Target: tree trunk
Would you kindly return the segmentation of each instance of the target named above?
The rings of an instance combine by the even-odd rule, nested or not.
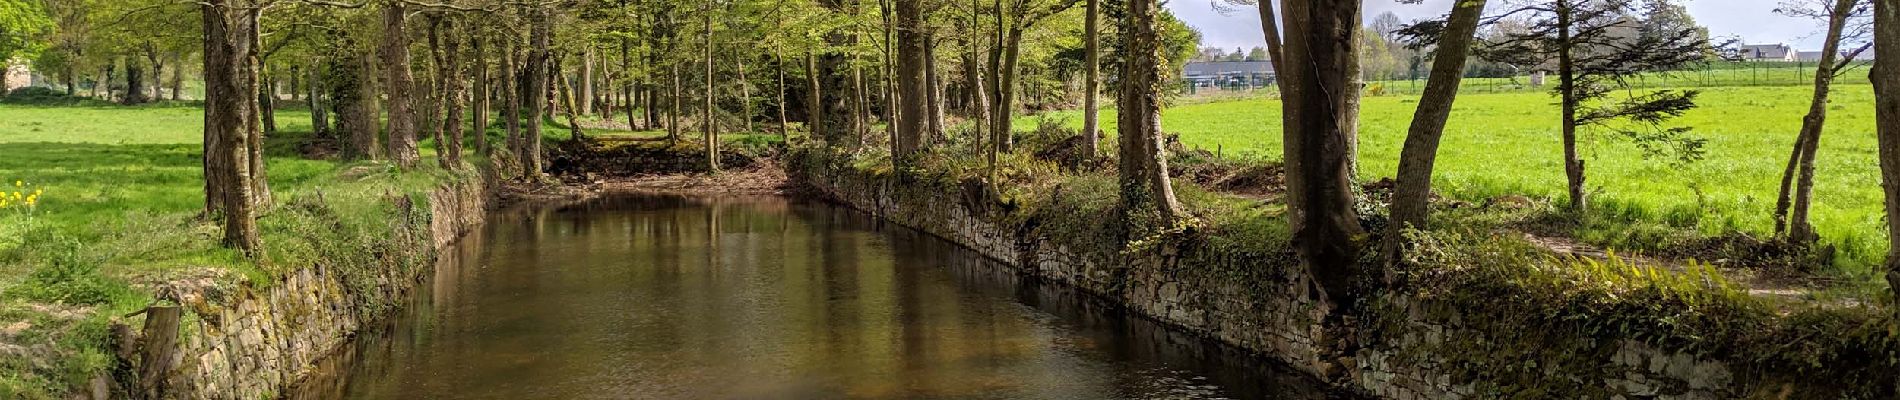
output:
[[[345,157],[352,159],[376,159],[381,153],[378,141],[378,128],[375,102],[377,97],[373,72],[376,62],[373,56],[366,53],[357,53],[347,58],[332,58],[329,63],[332,105],[337,115],[339,134],[348,138],[349,145],[344,148]],[[343,48],[355,48],[346,44]]]
[[[542,168],[542,127],[546,104],[545,97],[548,92],[551,37],[551,18],[546,4],[533,7],[531,21],[531,49],[528,54],[524,72],[528,78],[527,86],[523,92],[527,105],[527,127],[523,141],[523,152],[522,156],[524,177],[531,181],[540,181],[544,176]]]
[[[246,67],[252,47],[246,30],[254,27],[243,22],[242,11],[229,0],[207,0],[200,5],[203,25],[204,71],[206,87],[205,128],[205,155],[207,186],[207,204],[216,203],[215,211],[223,216],[223,244],[249,255],[256,255],[259,243],[254,212],[246,141],[252,136],[246,131],[252,127],[247,122],[255,95],[245,90]]]
[[[506,41],[506,47],[502,67],[503,101],[504,123],[507,137],[506,141],[510,152],[514,154],[516,160],[525,162],[525,139],[522,134],[522,108],[525,96],[522,86],[521,74],[519,69],[521,54],[518,35],[511,34]]]
[[[1813,180],[1815,169],[1815,160],[1826,119],[1832,80],[1837,72],[1835,67],[1840,49],[1840,42],[1847,20],[1861,0],[1837,0],[1829,12],[1829,20],[1824,45],[1814,78],[1810,106],[1803,120],[1788,167],[1783,176],[1777,203],[1775,218],[1777,235],[1786,234],[1785,239],[1797,243],[1811,243],[1818,239],[1808,216],[1812,201]],[[1791,201],[1793,206],[1792,220],[1787,212]]]
[[[443,87],[441,102],[445,105],[445,115],[442,123],[444,143],[438,143],[438,153],[445,155],[444,162],[447,168],[456,169],[462,165],[461,158],[463,153],[464,119],[466,108],[466,90],[462,79],[464,72],[461,63],[461,35],[457,25],[457,18],[452,16],[442,20],[448,37],[444,40],[444,63],[438,67],[439,75],[438,79]]]
[[[566,78],[557,80],[560,84],[557,91],[563,115],[570,132],[570,140],[579,142],[585,139],[584,130],[578,121],[579,109],[578,103],[584,99],[578,99],[575,88]],[[567,57],[556,56],[554,60],[552,69],[554,76],[560,76],[559,72],[563,70],[562,61]]]
[[[683,80],[680,62],[673,62],[669,64],[672,84],[669,88],[669,103],[667,130],[667,138],[670,143],[677,143],[683,134],[681,123],[683,108]]]
[[[1281,37],[1277,15],[1274,10],[1272,1],[1259,1],[1257,4],[1263,29],[1263,35],[1270,64],[1276,73],[1275,84],[1283,95],[1286,89],[1282,79],[1277,78],[1278,71],[1284,71],[1282,59],[1284,52],[1284,45]]]
[[[1570,0],[1557,0],[1555,7],[1559,22],[1557,27],[1559,44],[1558,55],[1562,119],[1561,126],[1568,197],[1570,201],[1569,210],[1575,213],[1580,213],[1587,210],[1585,163],[1580,157],[1577,140],[1579,97],[1576,82],[1576,70],[1574,49],[1571,45],[1572,16],[1573,12]]]
[[[1008,30],[1002,48],[1002,63],[999,69],[993,72],[997,77],[995,101],[993,112],[992,130],[996,137],[995,144],[999,152],[1013,152],[1013,137],[1012,120],[1015,104],[1017,77],[1017,69],[1019,64],[1023,34],[1023,27],[1011,26]]]
[[[478,35],[471,35],[470,43],[472,47],[473,59],[472,67],[475,73],[475,82],[472,96],[473,110],[470,139],[476,146],[477,154],[488,157],[491,153],[487,132],[492,105],[490,73],[488,62],[488,56],[485,45],[486,39]],[[476,27],[472,25],[469,29],[471,33],[478,32]]]
[[[786,70],[788,66],[784,56],[783,43],[775,40],[773,50],[776,67],[777,80],[778,126],[779,133],[782,140],[789,138],[787,103],[788,98],[786,78]],[[783,21],[782,8],[775,17],[775,27],[782,31]]]
[[[897,95],[895,99],[898,104],[895,139],[892,144],[892,160],[896,166],[907,167],[920,148],[921,140],[928,127],[928,84],[925,67],[929,49],[921,31],[923,20],[922,10],[918,0],[897,0],[895,6],[896,40],[895,44],[897,52],[896,83]]]
[[[814,138],[819,137],[820,133],[826,131],[825,121],[826,117],[825,110],[825,92],[838,92],[838,90],[825,91],[820,83],[818,57],[808,52],[806,56],[806,63],[805,74],[807,89],[806,105],[807,109],[806,124],[807,134]]]
[[[382,12],[383,35],[379,48],[383,68],[385,92],[387,96],[387,128],[388,156],[399,168],[407,170],[415,168],[419,158],[416,134],[415,87],[410,67],[409,39],[405,29],[407,11],[403,1],[385,0]]]
[[[948,141],[945,135],[944,104],[944,84],[939,72],[938,63],[934,51],[937,47],[938,43],[934,33],[926,33],[923,38],[926,44],[925,65],[927,108],[927,128],[924,147],[933,147],[938,143]]]
[[[327,109],[321,97],[322,88],[324,85],[319,68],[312,66],[302,69],[308,73],[300,75],[306,75],[304,88],[307,92],[306,102],[311,115],[312,132],[315,137],[326,138],[331,138],[332,131],[329,127]]]
[[[262,125],[261,128],[264,135],[275,135],[277,131],[277,124],[275,119],[276,97],[276,83],[274,79],[267,76],[259,80],[259,89],[256,94],[258,98],[258,116]]]
[[[1100,131],[1099,123],[1100,63],[1100,0],[1086,0],[1084,19],[1084,48],[1085,54],[1084,75],[1083,150],[1084,158],[1094,158],[1099,153]]]
[[[1127,0],[1127,12],[1122,33],[1124,53],[1122,65],[1122,85],[1118,105],[1118,150],[1120,154],[1119,178],[1122,209],[1132,217],[1149,213],[1158,218],[1160,230],[1173,227],[1180,214],[1169,176],[1160,117],[1166,76],[1158,17],[1159,7],[1156,0]]]
[[[1398,263],[1404,241],[1404,229],[1427,230],[1432,175],[1441,138],[1463,77],[1470,49],[1487,0],[1460,0],[1455,3],[1446,27],[1439,39],[1431,73],[1415,113],[1402,150],[1391,207],[1391,221],[1384,237],[1384,255],[1388,266]]]
[[[1350,111],[1347,96],[1336,95],[1351,90],[1354,79],[1350,74],[1358,51],[1352,44],[1358,42],[1360,0],[1286,0],[1284,64],[1313,67],[1283,70],[1284,159],[1287,184],[1287,199],[1294,247],[1304,267],[1316,278],[1331,304],[1344,306],[1352,300],[1348,288],[1357,272],[1355,266],[1363,230],[1356,215],[1349,154],[1350,127],[1344,125]]]
[[[735,65],[738,78],[738,85],[740,90],[741,116],[745,127],[744,132],[750,134],[756,132],[753,119],[753,110],[752,108],[753,100],[748,79],[746,74],[744,53],[735,55]]]
[[[1900,57],[1891,56],[1900,53],[1900,0],[1874,0],[1875,54],[1888,54],[1889,56],[1876,58],[1875,65],[1870,75],[1876,91],[1875,113],[1878,135],[1878,153],[1882,175],[1888,233],[1888,255],[1885,263],[1886,279],[1893,291],[1900,292]]]
[[[701,123],[703,131],[709,171],[716,172],[720,171],[719,158],[719,144],[716,129],[716,117],[714,107],[714,83],[716,79],[714,75],[714,45],[711,4],[709,1],[703,11],[703,26],[705,37],[704,62],[705,68],[705,82],[702,113],[703,117]]]
[[[591,48],[582,48],[579,69],[579,87],[578,100],[579,114],[586,115],[593,115],[594,105],[594,81],[595,77],[593,52]]]
[[[428,116],[422,120],[435,144],[437,166],[446,169],[451,169],[453,165],[450,161],[451,156],[448,152],[447,140],[445,136],[448,123],[447,108],[450,101],[448,97],[448,63],[443,52],[441,34],[445,17],[439,13],[433,13],[428,18],[426,37],[430,62],[433,69],[429,80],[430,93],[426,98]]]
[[[255,208],[264,208],[272,203],[272,193],[267,183],[266,159],[263,151],[264,139],[260,116],[255,110],[262,108],[274,108],[274,104],[250,103],[247,108],[254,112],[247,117],[247,131],[250,137],[246,142],[248,153],[250,196]],[[249,47],[245,53],[245,58],[241,66],[241,89],[248,95],[254,95],[262,90],[260,86],[263,64],[259,56],[259,49],[263,49],[260,32],[261,28],[260,21],[262,6],[247,7],[247,13],[241,21],[242,31],[249,39]],[[274,122],[269,127],[274,129]]]
[[[184,74],[182,66],[185,64],[181,55],[179,62],[179,66],[172,69],[171,90],[171,94],[170,99],[174,101],[178,101],[182,99],[182,83],[184,79]],[[73,87],[69,80],[67,96],[73,96]]]
[[[142,67],[135,57],[126,57],[125,62],[126,90],[125,94],[122,98],[122,104],[129,105],[133,105],[142,104],[147,102],[143,87],[144,72]]]
[[[823,84],[814,86],[830,90],[817,90],[819,112],[813,115],[818,118],[813,135],[831,146],[842,145],[848,137],[858,135],[858,93],[856,80],[857,68],[847,63],[847,54],[840,49],[856,44],[855,36],[849,35],[842,29],[835,29],[825,34],[827,49],[817,61],[817,76]],[[843,0],[820,0],[821,5],[834,14],[848,14],[854,12],[855,2],[848,3]]]

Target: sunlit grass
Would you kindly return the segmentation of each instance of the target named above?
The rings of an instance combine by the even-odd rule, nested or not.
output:
[[[1608,134],[1594,133],[1583,151],[1589,167],[1588,189],[1594,194],[1595,216],[1619,222],[1586,225],[1576,235],[1592,242],[1642,250],[1662,245],[1653,230],[1672,229],[1712,234],[1736,231],[1765,236],[1773,229],[1771,216],[1781,173],[1808,102],[1809,89],[1797,86],[1705,88],[1697,108],[1672,123],[1695,128],[1695,134],[1708,140],[1708,159],[1687,165],[1643,158],[1638,150]],[[1435,190],[1454,199],[1476,201],[1512,193],[1563,201],[1565,187],[1558,130],[1559,109],[1546,91],[1461,95],[1448,123],[1435,176]],[[1871,85],[1837,85],[1819,157],[1812,217],[1825,243],[1836,245],[1841,272],[1866,276],[1884,253],[1881,197],[1875,151]],[[1279,160],[1282,134],[1278,99],[1262,99],[1179,105],[1164,112],[1163,129],[1179,136],[1186,145],[1240,158]],[[1394,176],[1405,133],[1418,100],[1415,96],[1366,97],[1361,113],[1361,179],[1373,180]],[[1050,115],[1079,127],[1078,113],[1061,112]],[[1101,120],[1112,135],[1115,113],[1106,109]],[[1016,124],[1019,131],[1035,126],[1028,116]]]

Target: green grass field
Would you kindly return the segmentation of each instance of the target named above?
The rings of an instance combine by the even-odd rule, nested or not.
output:
[[[185,104],[130,107],[83,102],[72,105],[0,104],[0,158],[0,178],[11,192],[17,180],[26,191],[42,190],[35,208],[0,208],[0,326],[8,332],[0,337],[0,384],[0,398],[42,398],[61,393],[109,366],[104,333],[108,320],[151,303],[151,286],[172,280],[206,278],[218,285],[248,284],[269,286],[277,275],[326,258],[321,241],[350,242],[339,235],[387,235],[392,213],[383,196],[427,190],[452,176],[428,163],[421,173],[399,173],[385,164],[305,159],[295,149],[310,130],[307,112],[279,111],[280,134],[266,139],[268,173],[275,204],[258,218],[266,257],[252,261],[218,245],[219,227],[197,217],[203,205],[201,165],[201,108]]]
[[[1809,98],[1807,87],[1705,87],[1697,108],[1672,123],[1695,128],[1695,134],[1708,140],[1706,160],[1686,165],[1644,158],[1633,146],[1609,134],[1588,134],[1584,152],[1589,168],[1588,186],[1594,195],[1596,217],[1622,222],[1591,226],[1576,234],[1583,240],[1625,248],[1644,249],[1662,245],[1659,230],[1686,229],[1712,235],[1734,231],[1764,236],[1773,229],[1771,215],[1781,173]],[[1434,189],[1455,199],[1478,200],[1512,193],[1562,200],[1564,187],[1556,105],[1548,92],[1467,94],[1459,98],[1444,136]],[[1835,92],[1818,162],[1813,219],[1825,242],[1840,247],[1836,261],[1843,273],[1867,276],[1885,252],[1872,111],[1873,94],[1869,85],[1838,85]],[[1278,100],[1259,99],[1182,105],[1164,111],[1163,127],[1189,145],[1231,157],[1279,160],[1282,135]],[[1395,175],[1397,155],[1417,101],[1415,96],[1366,97],[1361,113],[1361,179],[1373,180]],[[1048,115],[1079,127],[1079,113],[1059,112]],[[1109,110],[1101,118],[1111,132],[1115,114]],[[1033,117],[1018,122],[1018,130],[1034,127]]]

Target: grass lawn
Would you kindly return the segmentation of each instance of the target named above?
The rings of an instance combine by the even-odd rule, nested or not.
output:
[[[388,235],[392,211],[384,198],[394,193],[415,193],[432,187],[453,175],[427,162],[419,173],[399,173],[382,163],[355,163],[304,159],[295,147],[310,130],[308,113],[288,110],[277,112],[280,134],[267,139],[267,171],[275,202],[258,219],[266,257],[253,262],[219,246],[219,227],[196,217],[203,205],[201,161],[202,111],[193,104],[159,104],[136,107],[83,103],[75,105],[0,104],[0,157],[0,177],[8,190],[43,191],[36,208],[0,208],[0,393],[0,398],[39,398],[61,393],[109,365],[104,333],[108,320],[150,304],[152,287],[171,280],[204,278],[218,285],[271,285],[277,275],[328,257],[323,250],[354,251],[325,244],[347,235]]]
[[[1664,160],[1645,160],[1633,146],[1609,134],[1588,134],[1583,152],[1596,208],[1593,217],[1611,221],[1586,225],[1576,234],[1585,241],[1641,250],[1661,245],[1669,231],[1690,230],[1710,234],[1738,231],[1764,236],[1773,229],[1771,216],[1780,177],[1808,101],[1808,87],[1705,87],[1698,107],[1673,123],[1695,128],[1695,134],[1709,140],[1707,160],[1680,166]],[[1459,98],[1444,136],[1434,189],[1455,199],[1478,200],[1512,193],[1563,201],[1565,184],[1558,133],[1558,109],[1548,92],[1467,94]],[[1839,247],[1836,259],[1839,272],[1869,280],[1885,249],[1874,133],[1871,85],[1837,85],[1818,161],[1813,220],[1825,242]],[[1181,105],[1164,111],[1163,126],[1189,146],[1220,151],[1224,156],[1279,160],[1282,134],[1278,100],[1257,99]],[[1369,180],[1394,176],[1399,152],[1417,100],[1415,96],[1366,97],[1361,114],[1361,178]],[[1079,128],[1079,113],[1060,112],[1049,114]],[[1107,130],[1113,131],[1114,113],[1106,110],[1101,118]],[[1018,130],[1034,127],[1033,117],[1018,121]]]

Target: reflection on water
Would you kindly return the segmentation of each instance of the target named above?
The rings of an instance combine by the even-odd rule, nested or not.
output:
[[[907,229],[883,225],[854,211],[771,198],[721,198],[638,197],[603,200],[573,206],[527,208],[505,212],[443,259],[428,290],[382,332],[366,337],[291,397],[395,399],[434,398],[959,398],[998,399],[1213,398],[1321,398],[1322,392],[1292,373],[1118,312],[1072,290],[1029,282],[974,253]]]

